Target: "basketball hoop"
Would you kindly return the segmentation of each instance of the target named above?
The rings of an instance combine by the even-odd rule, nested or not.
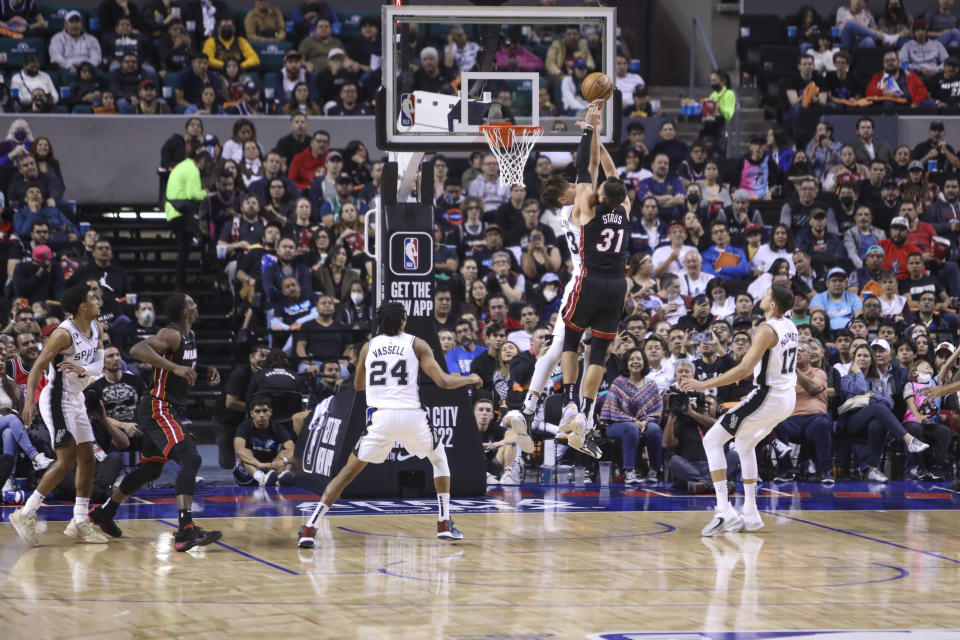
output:
[[[499,164],[499,183],[501,187],[514,185],[525,186],[523,180],[523,172],[526,162],[535,143],[543,135],[543,128],[539,127],[514,125],[508,122],[496,122],[488,125],[480,125],[480,130],[485,136],[492,152]]]

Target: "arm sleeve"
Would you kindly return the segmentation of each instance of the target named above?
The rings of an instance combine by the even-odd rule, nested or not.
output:
[[[98,377],[102,374],[104,358],[104,350],[99,348],[96,352],[94,362],[84,368],[86,374],[91,377]]]

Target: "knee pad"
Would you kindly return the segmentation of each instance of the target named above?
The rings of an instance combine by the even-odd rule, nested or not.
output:
[[[568,326],[565,326],[563,344],[563,351],[566,352],[568,351],[577,352],[582,336],[582,331],[579,331]]]
[[[594,335],[590,343],[589,364],[592,365],[604,366],[607,352],[611,343],[611,339],[602,339]]]
[[[450,476],[450,474],[447,457],[445,451],[444,446],[441,444],[429,454],[427,456],[433,467],[433,474],[434,478],[441,477]]]

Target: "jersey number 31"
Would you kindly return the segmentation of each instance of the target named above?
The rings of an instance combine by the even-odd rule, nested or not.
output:
[[[620,253],[624,236],[624,230],[622,229],[614,230],[606,227],[601,233],[602,242],[598,242],[596,246],[597,251],[602,252],[609,252],[613,244],[613,239],[616,234],[617,239],[613,251],[615,253]]]

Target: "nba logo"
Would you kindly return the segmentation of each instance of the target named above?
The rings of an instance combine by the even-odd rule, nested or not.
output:
[[[400,125],[406,127],[412,127],[415,123],[415,119],[414,98],[413,94],[407,93],[401,94],[400,103]]]
[[[404,238],[403,245],[403,263],[404,269],[414,271],[419,268],[419,246],[418,239],[414,237]]]

